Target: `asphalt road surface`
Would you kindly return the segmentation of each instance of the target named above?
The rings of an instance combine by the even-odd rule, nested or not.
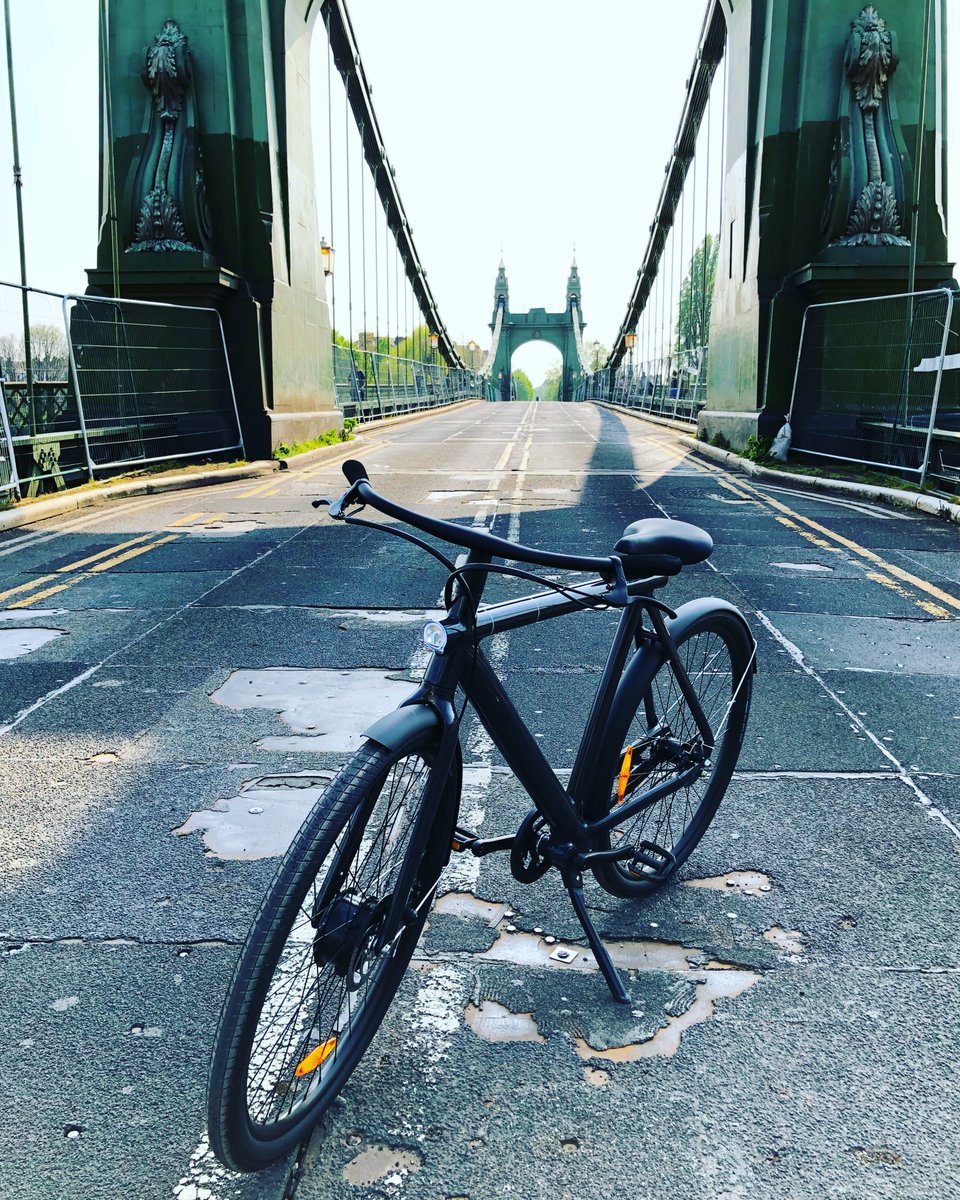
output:
[[[960,542],[955,526],[868,504],[754,484],[687,453],[669,431],[588,405],[482,404],[374,432],[327,461],[274,477],[121,502],[0,535],[0,933],[0,1195],[6,1200],[280,1200],[514,1198],[960,1198],[960,1090],[957,1086],[960,866]],[[251,916],[289,835],[375,713],[392,708],[417,676],[422,611],[436,607],[443,579],[432,559],[392,538],[333,525],[308,502],[343,489],[339,460],[362,457],[379,489],[402,503],[544,547],[603,556],[632,519],[667,515],[705,526],[717,544],[711,560],[673,580],[662,597],[674,606],[699,594],[727,598],[744,609],[760,646],[755,701],[738,772],[711,829],[676,881],[644,903],[615,901],[590,884],[588,899],[601,930],[631,974],[631,1007],[619,1010],[581,952],[567,965],[548,958],[557,945],[582,950],[582,936],[556,880],[517,885],[503,856],[453,858],[414,964],[375,1042],[328,1119],[296,1159],[252,1178],[225,1174],[205,1150],[205,1075],[219,1004]],[[569,769],[610,636],[610,616],[587,613],[494,640],[496,665],[555,768]],[[466,732],[463,820],[486,835],[512,832],[529,803],[477,726]]]

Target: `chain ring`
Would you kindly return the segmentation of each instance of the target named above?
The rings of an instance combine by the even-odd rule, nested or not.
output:
[[[542,877],[550,869],[551,861],[540,854],[537,849],[541,831],[546,828],[546,821],[535,808],[526,815],[518,829],[511,847],[510,856],[511,871],[515,879],[523,883],[531,883]]]

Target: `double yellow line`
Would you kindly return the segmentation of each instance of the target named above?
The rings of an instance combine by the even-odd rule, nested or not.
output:
[[[778,522],[819,548],[842,555],[844,559],[862,570],[865,577],[912,602],[927,615],[939,619],[955,619],[960,610],[960,598],[888,561],[880,555],[797,511],[745,481],[731,479],[723,468],[695,461],[692,456],[677,455],[687,464],[712,477],[724,488],[741,499],[755,502],[771,511]]]
[[[767,509],[779,523],[819,548],[842,556],[845,561],[859,568],[867,579],[884,587],[916,605],[925,615],[940,619],[955,619],[960,612],[960,598],[890,562],[877,553],[830,529],[813,519],[800,513],[749,483],[738,478],[734,480],[724,468],[696,459],[691,451],[680,451],[653,438],[655,446],[676,461],[716,480],[719,485],[740,499],[753,502]]]
[[[19,597],[5,607],[12,609],[26,608],[51,597],[86,579],[120,565],[179,538],[179,533],[159,535],[151,533],[141,535],[58,568],[54,572],[0,592],[0,606],[13,597]],[[224,517],[224,513],[209,514],[200,511],[177,519],[171,525],[209,524]]]

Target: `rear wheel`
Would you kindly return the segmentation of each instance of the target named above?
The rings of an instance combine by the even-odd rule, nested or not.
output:
[[[236,1170],[255,1170],[288,1153],[302,1140],[343,1087],[378,1028],[415,947],[440,874],[449,854],[459,798],[459,769],[451,770],[419,862],[403,872],[433,769],[433,743],[422,739],[394,752],[368,742],[339,773],[310,814],[282,860],[257,914],[228,990],[215,1042],[208,1094],[208,1127],[212,1147],[223,1163]],[[399,928],[387,926],[397,886],[404,886]]]
[[[625,861],[597,865],[593,870],[602,887],[616,896],[631,897],[643,895],[664,883],[694,850],[716,812],[733,773],[745,733],[752,688],[752,640],[739,617],[725,610],[715,610],[695,619],[676,641],[679,657],[713,734],[713,750],[705,741],[670,663],[651,660],[651,668],[637,677],[628,697],[611,715],[611,727],[621,729],[621,750],[618,768],[599,808],[588,816],[595,820],[644,793],[680,784],[628,816],[599,839],[598,848],[635,847],[635,856]]]

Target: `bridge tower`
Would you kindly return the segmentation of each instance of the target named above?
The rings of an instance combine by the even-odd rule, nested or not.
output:
[[[583,373],[578,343],[584,324],[581,314],[581,284],[575,260],[571,266],[567,282],[565,304],[563,312],[548,312],[543,308],[534,308],[525,313],[512,313],[509,308],[509,288],[504,265],[501,260],[495,286],[495,304],[490,328],[496,338],[498,323],[500,330],[490,377],[501,400],[511,399],[511,360],[516,349],[530,341],[542,341],[557,347],[562,357],[562,372],[558,395],[560,401],[570,401]]]
[[[330,321],[318,243],[311,125],[309,51],[311,35],[322,5],[311,0],[143,0],[107,5],[106,62],[101,62],[101,78],[109,80],[116,184],[120,290],[127,297],[212,306],[221,312],[247,447],[263,456],[277,443],[306,440],[343,423],[334,402]],[[91,293],[111,291],[112,255],[108,199],[106,126],[102,115],[101,232],[96,268],[88,272]]]
[[[906,292],[912,249],[918,290],[951,281],[946,242],[946,0],[930,0],[928,54],[923,63],[925,2],[911,0],[716,0],[727,23],[728,88],[722,224],[710,328],[708,402],[700,417],[701,432],[721,435],[741,447],[751,433],[775,433],[789,406],[803,313],[811,303]],[[919,202],[914,232],[912,212],[918,148],[921,156]]]

